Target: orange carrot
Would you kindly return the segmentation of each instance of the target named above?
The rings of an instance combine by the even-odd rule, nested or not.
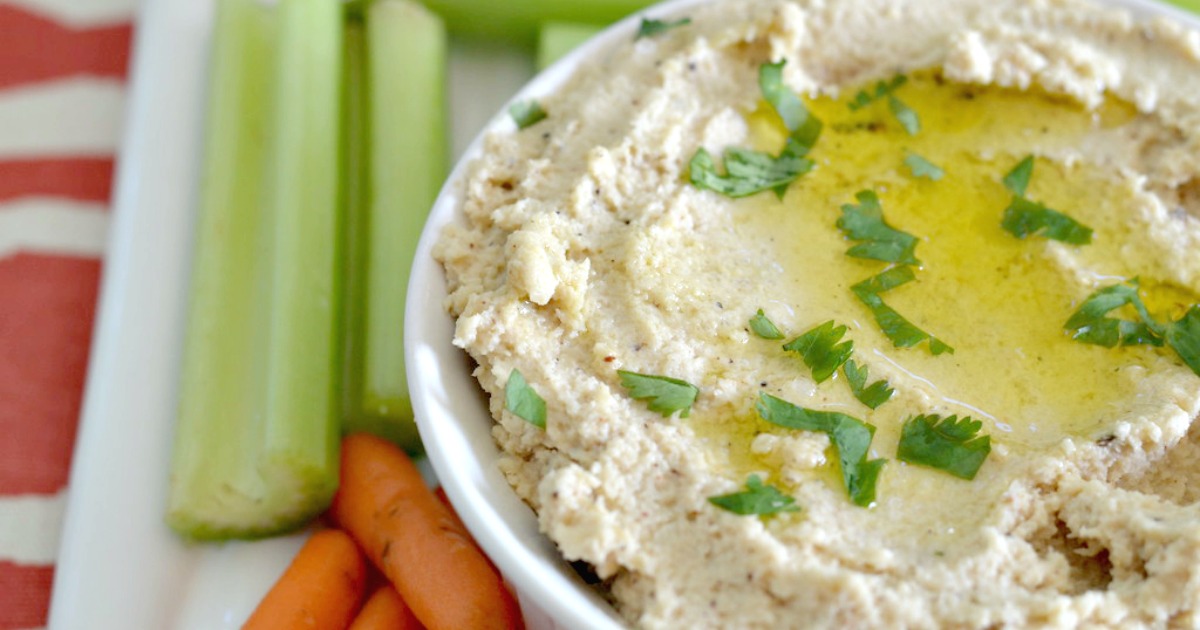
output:
[[[348,630],[423,630],[424,628],[393,587],[389,584],[385,584],[376,590],[368,600],[350,626]]]
[[[436,630],[524,628],[518,606],[499,575],[458,520],[425,485],[419,471],[399,448],[384,440],[365,434],[353,434],[343,439],[340,486],[330,511],[335,521],[358,541],[368,556],[387,577],[424,626]]]
[[[244,625],[242,630],[309,629],[344,629],[354,617],[362,600],[367,565],[354,541],[343,531],[330,529],[316,532],[306,542],[284,573],[264,598]]]

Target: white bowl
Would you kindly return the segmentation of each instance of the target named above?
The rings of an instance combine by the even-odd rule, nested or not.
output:
[[[559,626],[574,629],[617,629],[625,624],[615,610],[577,576],[550,540],[540,533],[534,513],[512,490],[498,469],[499,452],[490,432],[493,424],[482,390],[472,376],[470,358],[451,343],[455,323],[443,307],[447,292],[444,274],[432,256],[433,245],[446,225],[462,219],[460,208],[462,183],[471,162],[481,155],[483,137],[492,132],[515,129],[506,109],[499,112],[473,141],[452,172],[433,207],[418,246],[409,284],[405,326],[405,342],[409,385],[419,431],[433,468],[449,497],[472,534],[520,595],[530,628]],[[716,0],[672,0],[654,5],[611,26],[534,78],[509,103],[547,95],[563,85],[575,69],[604,49],[633,38],[642,15],[657,18],[676,16],[687,8]],[[1094,0],[1097,4],[1126,9],[1139,18],[1162,16],[1200,30],[1200,17],[1166,4],[1149,0]]]

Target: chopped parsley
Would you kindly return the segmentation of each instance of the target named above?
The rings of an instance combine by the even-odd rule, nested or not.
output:
[[[1193,372],[1200,376],[1200,305],[1192,305],[1180,319],[1164,324],[1151,317],[1139,294],[1137,280],[1101,288],[1089,296],[1076,312],[1069,318],[1064,327],[1074,339],[1082,342],[1111,348],[1120,345],[1170,346]],[[1107,316],[1110,312],[1126,306],[1132,307],[1137,316],[1137,320],[1121,319]]]
[[[519,129],[524,129],[537,123],[546,118],[547,114],[538,101],[532,99],[515,102],[509,107],[508,112]]]
[[[774,340],[783,339],[784,335],[772,321],[767,317],[762,309],[758,309],[757,313],[749,321],[749,325],[751,329],[758,337],[769,340]]]
[[[907,152],[904,162],[909,169],[914,178],[925,178],[934,181],[940,181],[944,176],[944,170],[918,154],[911,152]]]
[[[842,366],[843,372],[855,398],[871,409],[875,409],[890,399],[895,391],[886,380],[879,380],[867,385],[869,377],[869,368],[865,365],[860,368],[853,359],[848,359]]]
[[[952,347],[913,324],[884,302],[878,294],[912,281],[915,277],[911,267],[895,267],[854,285],[850,288],[862,303],[868,307],[881,329],[896,347],[912,347],[928,340],[930,353],[936,355],[955,352]]]
[[[725,175],[719,174],[711,155],[703,148],[698,149],[689,164],[689,179],[693,185],[720,193],[733,198],[743,197],[767,190],[775,190],[780,197],[790,183],[813,167],[813,162],[803,157],[806,150],[793,140],[789,139],[779,157],[773,157],[766,153],[732,147],[725,152],[724,159]]]
[[[1110,348],[1120,345],[1146,345],[1163,346],[1162,330],[1150,316],[1138,293],[1138,284],[1135,280],[1128,283],[1118,284],[1103,288],[1090,295],[1064,325],[1074,340]],[[1132,307],[1138,316],[1138,322],[1110,317],[1109,313],[1127,305]]]
[[[545,429],[546,424],[546,407],[545,402],[527,382],[519,370],[514,368],[511,372],[505,386],[505,408],[512,413],[537,427]]]
[[[915,236],[891,227],[883,218],[882,208],[877,195],[871,190],[862,190],[855,194],[859,204],[843,204],[842,215],[837,222],[837,227],[843,231],[849,239],[862,242],[850,248],[845,254],[854,257],[910,265],[920,265],[914,254],[918,241]]]
[[[779,62],[763,64],[759,71],[759,86],[764,99],[771,104],[782,120],[791,137],[804,149],[805,153],[814,146],[823,128],[823,123],[809,111],[798,96],[784,84],[782,77],[782,69],[787,60],[780,60]]]
[[[983,424],[968,417],[960,419],[954,415],[944,418],[937,415],[918,415],[908,419],[903,426],[897,452],[897,459],[910,463],[923,465],[938,469],[965,480],[973,480],[990,451],[990,436],[978,436]]]
[[[761,418],[770,423],[790,429],[824,432],[828,435],[838,453],[844,486],[852,502],[863,507],[869,506],[875,499],[876,482],[885,460],[881,459],[867,460],[870,445],[875,430],[874,426],[842,413],[806,409],[765,393],[760,393],[756,408]]]
[[[907,82],[907,77],[903,75],[898,75],[889,80],[880,80],[875,85],[873,91],[861,90],[847,104],[851,111],[857,111],[885,97],[892,114],[910,136],[919,133],[921,127],[919,118],[916,112],[894,95],[895,91]]]
[[[1004,212],[1002,227],[1018,238],[1023,239],[1031,235],[1035,235],[1072,244],[1080,245],[1089,244],[1094,231],[1065,214],[1028,199],[1026,193],[1034,168],[1034,157],[1030,155],[1023,159],[1003,177],[1003,184],[1013,195],[1011,202]]]
[[[681,417],[687,418],[700,390],[697,387],[685,381],[665,376],[647,375],[623,370],[619,370],[621,385],[630,391],[630,395],[636,399],[648,401],[648,408],[666,417],[678,411]]]
[[[748,479],[744,491],[709,497],[709,502],[716,506],[739,515],[771,515],[783,512],[796,512],[800,510],[793,498],[783,493],[776,487],[763,484],[761,478],[756,474],[751,474]]]
[[[839,342],[848,330],[845,325],[835,325],[834,321],[830,320],[797,337],[783,346],[785,350],[798,353],[802,356],[804,362],[811,369],[814,380],[819,384],[832,376],[837,370],[851,355],[853,348],[853,341]]]
[[[634,40],[657,35],[672,29],[690,24],[692,19],[686,17],[681,19],[673,21],[665,21],[654,19],[643,18]]]

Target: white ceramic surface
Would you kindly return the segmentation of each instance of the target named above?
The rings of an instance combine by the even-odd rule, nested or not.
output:
[[[115,190],[113,223],[103,280],[50,617],[51,628],[102,630],[237,628],[299,546],[302,535],[261,542],[189,547],[180,543],[162,523],[186,300],[209,38],[212,21],[211,3],[192,0],[146,0],[138,22],[131,92]],[[407,337],[410,382],[422,432],[435,470],[471,531],[519,591],[532,628],[615,628],[621,623],[609,607],[579,581],[537,529],[532,513],[516,498],[494,466],[498,454],[490,436],[491,422],[465,356],[449,343],[454,325],[441,309],[446,285],[429,254],[437,230],[456,217],[455,183],[464,171],[460,162],[434,210],[422,238],[410,288]],[[485,43],[455,42],[451,49],[449,86],[455,153],[532,72],[533,60],[524,53]],[[617,25],[548,70],[521,92],[521,98],[547,93],[564,80],[574,66],[609,43],[633,35],[636,17]],[[1181,11],[1144,0],[1109,1],[1142,14],[1166,14],[1200,29],[1200,20]],[[679,0],[642,12],[657,18],[698,1]],[[502,112],[491,119],[491,129],[512,124]],[[476,155],[481,144],[477,138],[467,153]]]

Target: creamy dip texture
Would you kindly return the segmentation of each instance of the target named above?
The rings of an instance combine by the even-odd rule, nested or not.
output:
[[[1096,290],[1133,283],[1155,321],[1180,321],[1200,299],[1200,35],[1165,22],[1144,22],[1079,1],[733,1],[703,5],[667,18],[692,19],[665,32],[621,43],[586,63],[563,88],[539,100],[548,117],[534,125],[492,133],[463,184],[463,220],[447,229],[434,252],[446,270],[458,344],[479,364],[475,375],[489,395],[504,473],[566,558],[589,563],[622,616],[641,627],[1198,627],[1200,616],[1200,431],[1191,428],[1200,409],[1200,378],[1171,344],[1107,347],[1079,342],[1063,325]],[[770,190],[737,199],[691,184],[688,164],[701,147],[717,160],[730,147],[778,154],[789,134],[757,83],[761,65],[784,60],[783,82],[825,126],[807,156],[814,164],[779,196]],[[851,286],[890,268],[889,263],[847,256],[854,243],[836,223],[861,190],[877,195],[887,225],[917,237],[915,280],[882,295],[889,307],[955,350],[934,355],[927,342],[898,348]],[[843,413],[876,427],[868,459],[885,459],[870,506],[850,501],[830,436],[766,423],[755,408],[763,393],[811,410]],[[903,424],[917,414],[970,416],[992,443],[973,481],[896,458]],[[842,370],[820,384],[799,354],[781,345],[829,320],[846,327],[856,363],[896,392],[875,410],[856,400]],[[1004,230],[1001,220],[1014,195],[1002,180],[1026,155],[1034,158],[1025,197],[1093,229],[1089,244],[1075,244]],[[658,413],[622,385],[619,370],[679,379],[700,389],[687,413]],[[741,516],[708,499],[746,490],[751,474],[794,500],[795,511]],[[544,429],[513,413],[504,392],[515,369],[546,403]],[[907,79],[890,93],[919,118],[919,130],[907,129],[885,96],[851,109],[856,95],[900,75]],[[785,338],[764,340],[748,324],[760,308]],[[942,172],[914,171],[915,155]],[[1128,305],[1107,316],[1138,321]]]

